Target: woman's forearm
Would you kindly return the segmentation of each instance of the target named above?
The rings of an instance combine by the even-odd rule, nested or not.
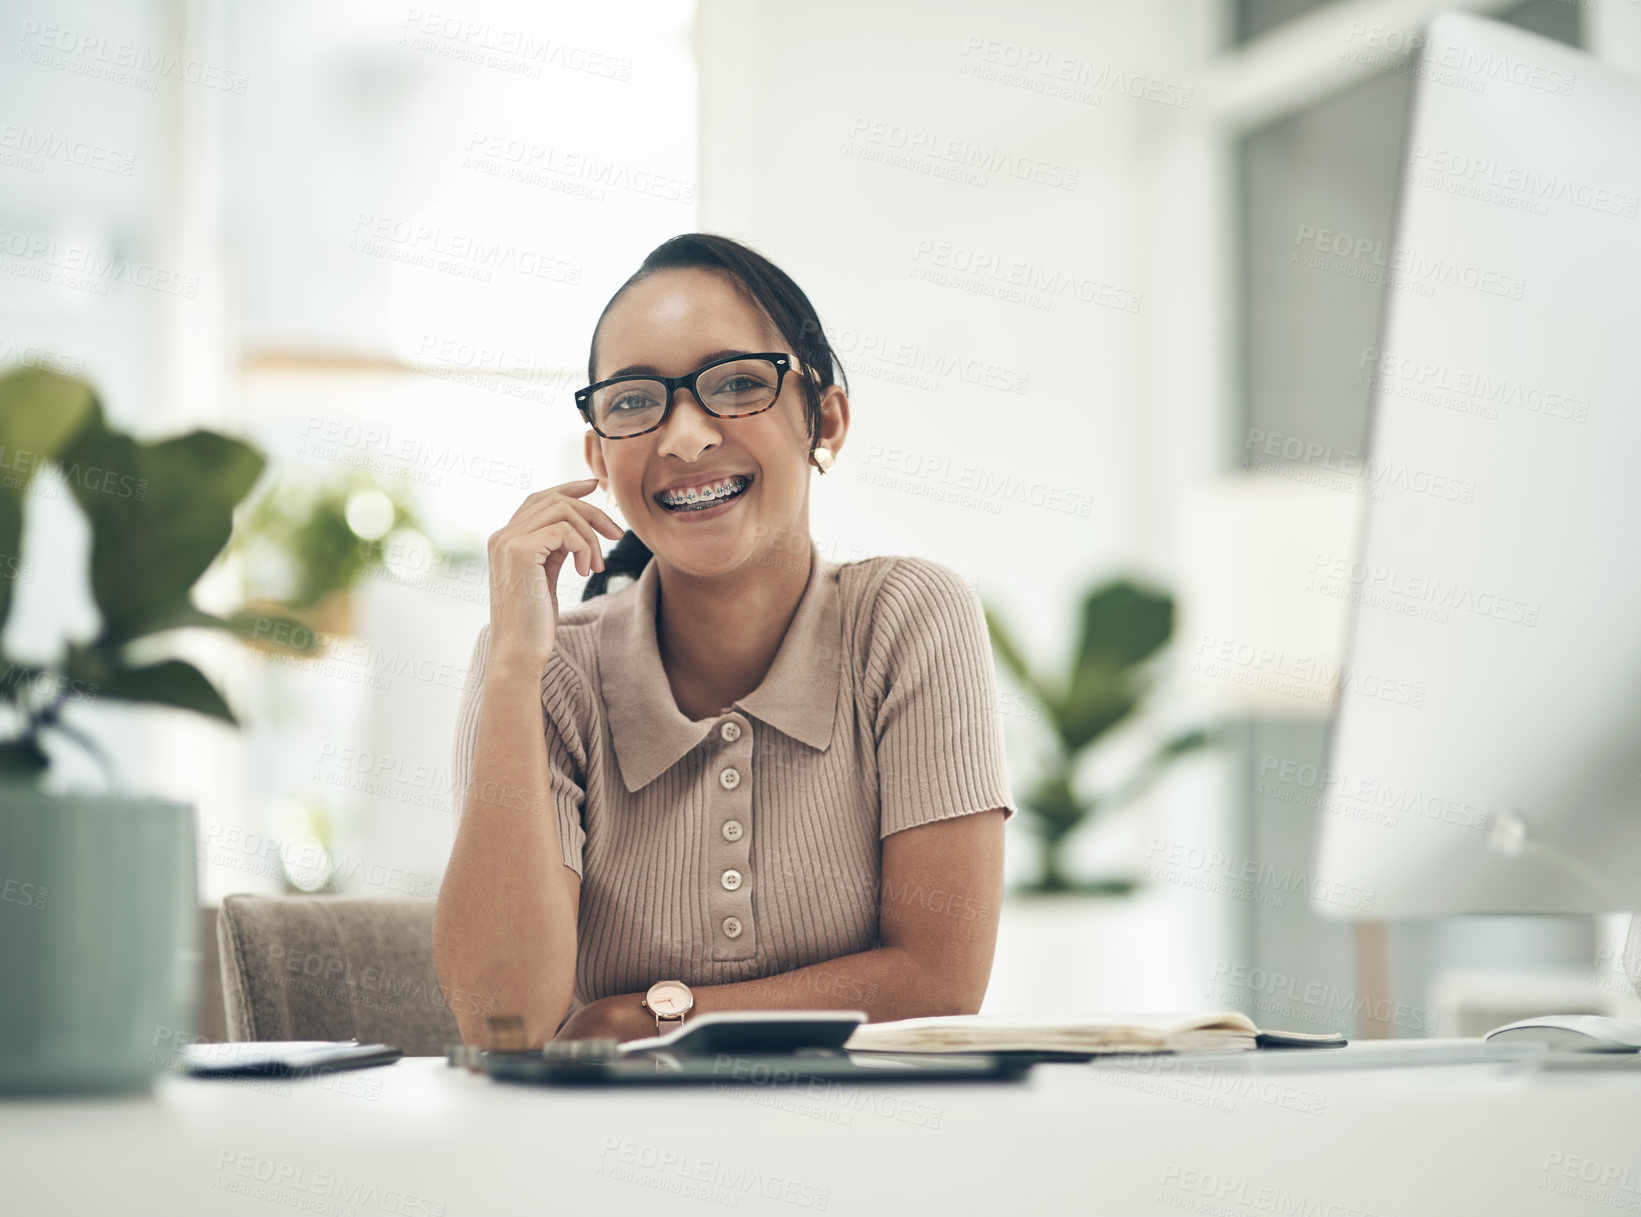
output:
[[[915,1017],[977,1013],[983,993],[969,994],[954,991],[918,956],[902,947],[885,946],[750,980],[691,988],[695,999],[694,1014],[722,1010],[791,1009],[859,1009],[873,1022]]]
[[[927,963],[903,947],[888,946],[837,958],[756,979],[709,986],[690,986],[695,1002],[692,1015],[729,1010],[827,1009],[862,1010],[871,1022],[917,1017],[978,1013],[983,993],[953,991]],[[620,1040],[655,1035],[654,1018],[639,1005],[644,993],[610,996],[583,1008],[561,1031],[560,1038],[612,1035]]]
[[[484,1044],[486,1015],[515,1015],[523,1019],[528,1042],[535,1046],[550,1040],[573,1000],[579,879],[564,863],[551,794],[540,694],[540,673],[500,662],[484,674],[469,788],[435,912],[433,947],[437,976],[466,1043]]]

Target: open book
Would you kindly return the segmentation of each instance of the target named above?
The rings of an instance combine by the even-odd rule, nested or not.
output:
[[[1235,1011],[1200,1014],[1147,1014],[1023,1016],[975,1015],[919,1018],[859,1024],[843,1046],[849,1051],[920,1052],[1025,1052],[1078,1054],[1242,1051],[1263,1047],[1317,1047],[1344,1046],[1343,1035],[1262,1030],[1246,1016]]]

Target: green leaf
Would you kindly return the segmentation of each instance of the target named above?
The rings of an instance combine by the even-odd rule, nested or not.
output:
[[[159,607],[147,616],[122,622],[120,637],[105,640],[112,646],[149,635],[180,628],[207,628],[221,630],[241,639],[261,641],[295,653],[308,654],[318,650],[318,637],[313,628],[299,618],[278,613],[239,609],[225,618],[202,611],[188,601]]]
[[[0,631],[8,618],[15,580],[21,568],[20,549],[23,519],[23,501],[38,465],[54,457],[66,441],[99,412],[88,384],[41,368],[24,367],[0,376]]]
[[[1172,598],[1165,594],[1148,590],[1127,581],[1117,581],[1097,588],[1089,593],[1082,606],[1082,626],[1077,648],[1075,667],[1098,663],[1118,669],[1136,666],[1153,656],[1167,643],[1173,632],[1174,607]]]
[[[1173,602],[1170,596],[1139,587],[1128,581],[1116,581],[1093,589],[1084,600],[1078,647],[1060,718],[1062,738],[1072,752],[1085,748],[1134,712],[1147,688],[1142,666],[1167,644],[1173,630]]]
[[[30,688],[40,676],[47,673],[48,669],[28,664],[24,664],[0,658],[0,698],[12,702],[18,702],[24,690]]]
[[[0,743],[0,779],[17,780],[33,780],[49,766],[49,759],[35,742],[25,739]]]
[[[1061,769],[1042,778],[1032,787],[1022,803],[1035,821],[1034,826],[1041,835],[1051,843],[1059,841],[1077,826],[1088,814],[1091,807],[1071,789],[1068,771]]]
[[[1094,661],[1079,668],[1074,673],[1062,707],[1061,732],[1068,749],[1074,753],[1085,748],[1131,714],[1140,702],[1134,676],[1129,670]]]
[[[1027,663],[1003,622],[991,609],[984,609],[984,616],[994,651],[1005,667],[1017,681],[1041,700],[1045,700]]]
[[[1165,743],[1158,751],[1152,763],[1161,764],[1218,742],[1216,732],[1209,728],[1195,728],[1174,737]]]
[[[196,668],[184,661],[174,659],[139,668],[114,667],[96,690],[99,697],[115,700],[152,703],[186,709],[236,725],[238,721],[221,695]]]
[[[99,411],[89,384],[76,379],[37,367],[23,367],[0,376],[0,445],[4,445],[4,473],[22,478],[24,490],[31,472],[43,461],[53,459],[66,442]]]
[[[133,625],[185,603],[189,591],[230,540],[234,509],[261,474],[266,461],[252,446],[205,430],[154,443],[141,443],[100,426],[85,428],[59,456],[59,464],[93,529],[91,586],[103,619],[105,640],[129,639]]]
[[[22,492],[14,489],[0,478],[0,630],[9,616],[16,581],[23,570],[20,553],[23,519]]]

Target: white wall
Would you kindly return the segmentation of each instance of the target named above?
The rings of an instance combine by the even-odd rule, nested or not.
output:
[[[975,76],[1025,54],[1063,55],[1089,70],[1179,80],[1173,63],[1197,6],[1062,3],[1009,10],[993,3],[778,5],[709,0],[699,10],[702,226],[747,240],[786,268],[813,299],[852,379],[853,428],[834,475],[816,485],[812,517],[817,538],[840,549],[922,553],[973,576],[1035,636],[1060,637],[1072,596],[1093,575],[1146,564],[1143,481],[1149,440],[1142,340],[1158,296],[1148,271],[1150,154],[1143,134],[1158,105],[1093,86],[1081,102]],[[981,506],[953,506],[927,496],[968,474],[1060,497],[1064,509],[983,493]],[[1042,307],[971,291],[1006,288],[1012,266],[1037,281],[1052,276],[1070,289],[1028,292]],[[961,163],[969,154],[1040,166],[1053,185]],[[955,358],[986,366],[1004,387],[1024,383],[1025,393],[968,382],[986,370],[940,368]],[[935,363],[931,389],[889,377]],[[949,265],[988,258],[997,271],[962,274]],[[867,480],[875,472],[899,477],[892,489]],[[942,180],[941,171],[969,172],[975,182]],[[872,158],[907,153],[905,166]],[[918,278],[921,270],[945,276],[944,284]],[[1077,290],[1109,303],[1080,302]]]

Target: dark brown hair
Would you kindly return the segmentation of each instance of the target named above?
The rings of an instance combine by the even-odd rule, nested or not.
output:
[[[706,233],[687,233],[669,239],[650,252],[636,272],[610,297],[595,326],[589,352],[588,381],[595,382],[598,335],[606,315],[628,289],[657,272],[678,269],[705,269],[727,274],[742,293],[768,317],[795,355],[805,400],[806,429],[811,455],[817,443],[821,422],[821,402],[825,390],[834,384],[834,369],[847,392],[848,380],[808,297],[788,275],[760,253],[728,237]],[[582,601],[604,593],[610,575],[638,576],[650,559],[651,551],[630,529],[605,557],[605,569],[592,574],[584,591]]]

